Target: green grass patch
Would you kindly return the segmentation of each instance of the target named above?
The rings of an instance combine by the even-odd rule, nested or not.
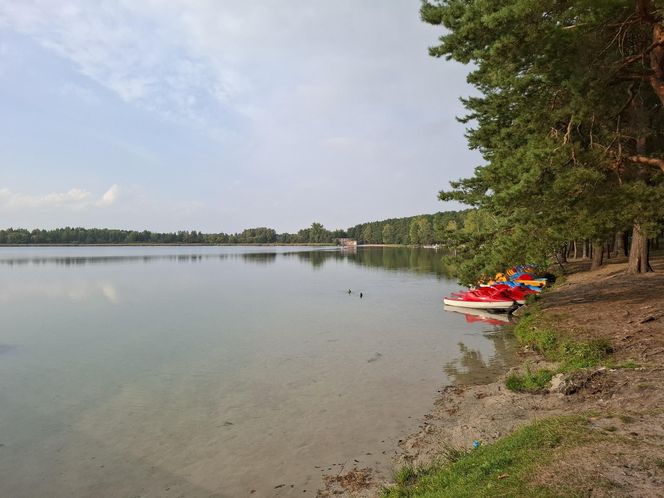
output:
[[[525,374],[512,374],[507,377],[506,382],[506,387],[510,390],[516,392],[538,393],[544,391],[554,375],[553,371],[547,369],[543,369],[533,372],[527,367]]]
[[[611,361],[607,362],[606,366],[613,369],[623,369],[632,370],[636,369],[641,368],[641,365],[632,360],[628,360],[621,363],[616,363]]]
[[[514,334],[521,345],[530,347],[541,354],[545,357],[556,348],[557,335],[554,329],[548,326],[544,321],[542,314],[537,306],[529,306],[526,312],[519,320],[514,328]]]
[[[613,350],[610,344],[604,340],[577,341],[556,329],[552,317],[548,317],[536,306],[531,306],[514,328],[514,333],[519,343],[523,346],[527,346],[540,353],[546,360],[560,362],[560,371],[567,372],[583,368],[593,367],[603,362]]]
[[[418,479],[424,475],[426,469],[422,468],[415,467],[410,465],[405,465],[407,466],[402,467],[396,471],[393,477],[395,482],[399,485],[404,486],[410,486],[414,484]]]
[[[557,360],[561,362],[561,371],[571,371],[579,369],[592,367],[601,363],[607,356],[613,352],[612,346],[606,340],[595,340],[584,342],[577,342],[568,340],[558,342],[556,354]]]
[[[383,492],[383,498],[509,497],[520,496],[554,497],[570,496],[570,492],[532,483],[532,479],[536,474],[535,470],[553,459],[555,449],[572,447],[587,443],[602,436],[590,429],[584,416],[564,416],[545,419],[527,425],[489,445],[484,445],[463,455],[455,462],[435,465],[427,469],[416,472],[412,470],[404,471],[405,479]]]

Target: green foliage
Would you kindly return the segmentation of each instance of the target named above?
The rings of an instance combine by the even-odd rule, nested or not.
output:
[[[639,222],[651,236],[660,230],[664,216],[664,174],[660,168],[638,164],[631,159],[636,154],[646,154],[657,159],[664,148],[664,116],[662,102],[651,86],[646,60],[652,42],[653,18],[618,0],[573,2],[517,0],[488,1],[484,0],[425,0],[420,11],[423,21],[446,28],[438,45],[430,49],[431,55],[473,64],[467,80],[478,89],[479,95],[462,100],[469,113],[460,120],[470,126],[467,135],[470,147],[481,152],[486,162],[475,170],[474,176],[451,183],[451,190],[440,192],[440,200],[456,200],[477,208],[466,220],[456,262],[462,283],[472,283],[482,276],[522,262],[546,262],[568,240],[583,239],[602,240]],[[493,216],[490,224],[475,223],[475,216]]]
[[[363,228],[362,233],[362,240],[366,243],[373,243],[374,239],[372,227],[369,223]]]
[[[341,230],[331,232],[327,230],[319,223],[314,223],[311,228],[301,230],[296,234],[277,234],[274,229],[263,227],[245,229],[240,233],[232,234],[218,233],[206,234],[196,231],[181,231],[170,233],[154,233],[146,230],[142,231],[126,230],[73,228],[69,227],[50,230],[35,230],[15,229],[11,228],[0,231],[0,244],[255,244],[294,243],[333,243],[335,239],[346,236],[345,232]]]
[[[430,220],[425,217],[420,217],[417,221],[420,243],[424,245],[433,243],[433,232]]]
[[[507,388],[512,391],[517,392],[539,393],[545,391],[546,388],[554,375],[553,371],[546,369],[542,369],[532,372],[528,367],[524,374],[519,374],[513,373],[508,376],[505,383]]]
[[[29,230],[8,228],[0,231],[0,244],[299,244],[334,243],[336,239],[348,237],[358,239],[361,243],[386,244],[411,244],[409,230],[413,222],[416,228],[418,244],[429,244],[436,243],[450,247],[455,247],[457,243],[455,232],[463,228],[465,218],[470,211],[438,212],[433,215],[420,215],[415,217],[397,218],[357,225],[346,230],[327,230],[321,223],[315,222],[309,227],[299,230],[296,234],[285,233],[277,234],[274,229],[263,227],[245,229],[237,234],[215,233],[206,234],[196,231],[181,231],[173,233],[158,233],[147,231],[74,228],[69,227],[50,230]]]
[[[549,418],[529,424],[490,445],[484,445],[463,455],[456,462],[436,464],[426,469],[411,469],[403,473],[404,479],[395,486],[384,491],[383,498],[392,498],[501,497],[524,496],[551,497],[570,496],[570,490],[555,489],[534,483],[535,469],[549,462],[553,457],[552,449],[567,449],[587,443],[601,437],[590,429],[585,418],[580,416],[566,416]]]
[[[382,239],[384,244],[392,244],[396,243],[396,239],[394,230],[391,224],[388,223],[384,225],[382,232]]]
[[[410,217],[389,219],[360,224],[347,229],[348,236],[356,239],[362,243],[387,244],[412,244],[416,245],[423,244],[439,244],[451,248],[456,245],[456,239],[452,231],[445,229],[448,225],[453,226],[455,230],[459,227],[463,227],[465,218],[468,211],[451,211],[447,212],[439,212],[432,215],[421,215]]]

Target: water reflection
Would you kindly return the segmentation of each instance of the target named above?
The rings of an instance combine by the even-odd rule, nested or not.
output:
[[[331,252],[315,251],[300,253],[297,254],[298,259],[302,262],[311,264],[314,269],[318,269],[327,261],[331,259],[337,260],[346,259],[347,253],[338,251]],[[285,256],[293,256],[288,254]]]
[[[330,260],[345,260],[361,266],[371,267],[390,270],[406,270],[418,273],[435,274],[442,277],[448,277],[450,273],[448,268],[443,263],[443,253],[431,249],[399,247],[367,247],[354,250],[316,251],[293,254],[301,260],[310,262],[314,267],[318,267]]]
[[[262,265],[275,263],[278,258],[296,258],[301,262],[310,264],[314,269],[320,268],[329,261],[345,261],[361,266],[391,270],[408,271],[424,274],[434,274],[440,277],[449,277],[449,272],[442,260],[443,254],[432,249],[397,247],[369,247],[350,251],[337,248],[326,248],[288,251],[281,248],[259,250],[255,252],[229,253],[197,253],[107,255],[99,254],[48,256],[32,255],[18,256],[10,254],[4,257],[0,252],[0,265],[11,266],[41,265],[72,266],[137,263],[172,262],[188,264],[214,260],[224,261],[240,259],[245,262]],[[182,247],[184,251],[192,248]]]
[[[271,252],[264,253],[248,253],[240,255],[243,260],[248,263],[263,264],[270,264],[276,262],[277,253]]]
[[[139,263],[149,263],[159,261],[165,261],[183,263],[192,263],[201,262],[205,259],[211,258],[223,260],[234,257],[236,258],[244,256],[239,254],[219,254],[215,255],[193,254],[174,254],[172,255],[139,255],[95,256],[85,256],[27,257],[18,257],[4,258],[0,257],[0,265],[15,266],[24,266],[31,265],[82,266],[90,264]]]
[[[467,323],[485,323],[491,325],[496,325],[498,326],[505,325],[511,322],[511,315],[507,313],[493,313],[487,310],[479,309],[457,307],[457,306],[444,305],[443,309],[448,312],[458,313],[464,315]]]
[[[455,384],[463,385],[478,384],[492,382],[500,374],[516,364],[515,344],[513,335],[506,329],[496,327],[494,331],[483,335],[493,343],[494,349],[488,357],[478,350],[467,347],[463,342],[458,342],[460,356],[444,365],[443,370]]]
[[[113,283],[107,281],[89,282],[84,281],[74,282],[50,282],[42,281],[37,283],[33,282],[17,282],[10,287],[0,288],[0,304],[20,300],[40,298],[53,298],[64,299],[71,302],[80,302],[94,298],[101,298],[111,304],[118,304],[120,300],[118,291],[116,287]]]
[[[1,344],[0,345],[0,355],[7,355],[15,352],[17,348],[15,345]]]

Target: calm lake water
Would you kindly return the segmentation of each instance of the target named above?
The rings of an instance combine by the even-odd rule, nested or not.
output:
[[[373,466],[387,474],[399,438],[416,429],[423,415],[431,409],[438,388],[447,383],[490,379],[512,360],[510,339],[487,324],[467,322],[464,315],[444,311],[441,297],[458,286],[445,276],[436,251],[390,248],[367,248],[348,253],[335,248],[201,247],[47,247],[0,248],[0,497],[178,497],[315,496],[323,470]]]

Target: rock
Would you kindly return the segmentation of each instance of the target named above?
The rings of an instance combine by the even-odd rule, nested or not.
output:
[[[594,381],[599,377],[605,374],[607,371],[606,367],[601,367],[594,370],[584,370],[573,373],[567,376],[562,373],[557,374],[551,379],[549,391],[551,393],[560,393],[566,395],[570,395],[575,393],[584,388],[591,388]]]
[[[562,372],[553,376],[550,382],[549,393],[563,393],[565,386],[565,376]]]
[[[525,313],[527,308],[527,305],[523,305],[521,306],[512,312],[512,315],[516,317],[519,317]]]

